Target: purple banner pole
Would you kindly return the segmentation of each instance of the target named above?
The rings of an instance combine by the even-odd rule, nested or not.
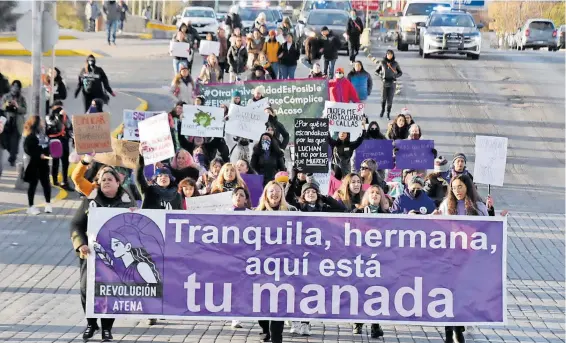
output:
[[[506,323],[506,217],[422,216],[278,212],[246,212],[221,214],[147,210],[132,213],[120,210],[95,208],[89,219],[89,237],[94,238],[90,246],[96,253],[89,256],[89,292],[87,296],[87,317],[169,318],[232,319],[274,319],[367,322],[388,322],[427,325],[492,325]]]

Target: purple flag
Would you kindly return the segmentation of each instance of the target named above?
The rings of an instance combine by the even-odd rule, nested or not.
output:
[[[362,162],[366,159],[372,159],[376,161],[380,170],[385,169],[394,169],[393,146],[393,140],[377,140],[373,139],[371,140],[364,140],[362,144],[355,150],[355,166],[358,171]]]
[[[396,140],[394,145],[398,150],[395,157],[396,167],[400,169],[434,169],[434,155],[432,151],[434,148],[434,141],[430,140]]]
[[[261,197],[263,190],[263,175],[251,174],[239,174],[245,182],[247,186],[249,191],[252,204],[253,208],[254,207],[258,206],[260,197]]]
[[[144,166],[144,175],[146,180],[150,180],[152,179],[154,174],[155,174],[155,167],[153,164],[149,164]]]
[[[94,208],[89,218],[88,233],[93,239],[91,246],[96,254],[89,254],[89,272],[87,304],[87,317],[183,318],[187,319],[212,318],[220,320],[232,319],[327,320],[354,322],[373,322],[422,323],[434,325],[487,325],[506,322],[506,295],[505,242],[507,222],[505,217],[429,216],[277,212],[184,213],[179,211],[143,210],[132,213],[126,210]]]

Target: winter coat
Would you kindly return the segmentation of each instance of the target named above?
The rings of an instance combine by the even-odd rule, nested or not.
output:
[[[240,160],[244,160],[249,162],[251,158],[250,147],[251,141],[247,139],[238,137],[234,137],[234,141],[236,141],[236,143],[232,148],[230,152],[230,163],[234,164]]]
[[[413,210],[417,212],[417,214],[432,214],[436,208],[434,201],[423,191],[416,199],[410,193],[408,189],[405,189],[403,193],[395,200],[390,210],[391,213],[400,214],[406,214]],[[424,209],[422,213],[420,209]]]
[[[330,147],[332,148],[332,164],[339,166],[343,173],[345,175],[351,172],[351,165],[350,161],[353,155],[355,149],[357,149],[362,143],[364,139],[365,129],[361,135],[352,143],[349,136],[345,141],[339,140],[335,140],[329,134],[327,139]]]
[[[490,215],[487,207],[483,202],[479,201],[477,202],[476,203],[476,210],[478,211],[478,215],[483,216],[488,216]],[[457,214],[455,215],[467,215],[466,210],[465,200],[457,200]],[[439,209],[439,211],[444,215],[449,215],[448,210],[448,204],[446,200],[445,200],[440,204]]]
[[[403,73],[398,63],[394,60],[388,60],[385,58],[380,62],[376,71],[377,74],[380,75],[384,84],[389,86],[396,82],[397,78],[401,77]]]
[[[323,51],[323,57],[328,60],[334,60],[338,59],[338,51],[340,50],[341,44],[339,38],[335,37],[331,30],[326,38],[327,39],[321,39]]]
[[[109,93],[113,93],[112,88],[110,87],[108,78],[103,69],[97,66],[91,67],[89,66],[82,69],[78,76],[78,81],[77,88],[75,91],[75,98],[82,91],[83,94],[88,96],[92,98],[98,98],[102,99],[106,98],[105,90]]]
[[[288,145],[290,136],[284,125],[280,122],[278,120],[277,116],[269,116],[268,119],[268,124],[272,125],[274,128],[274,132],[273,137],[278,141],[280,149],[284,151]]]
[[[141,194],[143,195],[142,209],[157,209],[178,210],[182,209],[182,198],[172,181],[166,189],[155,184],[150,185],[146,180],[144,174],[144,159],[140,154],[139,158],[138,167],[136,170],[136,181]]]
[[[270,181],[272,181],[277,173],[286,169],[284,159],[284,153],[280,150],[271,150],[267,156],[258,144],[253,150],[252,156],[250,162],[251,167],[259,174],[264,176],[264,186]]]
[[[423,189],[427,194],[435,203],[437,207],[442,203],[448,190],[449,185],[447,181],[441,176],[441,173],[435,173],[428,176],[425,181],[425,185]]]
[[[188,104],[193,104],[195,96],[194,84],[191,78],[187,82],[178,76],[176,76],[171,85],[171,89],[170,90],[177,100],[178,101],[183,101]]]
[[[113,198],[107,198],[102,192],[97,189],[93,190],[82,202],[71,221],[70,226],[70,234],[74,250],[80,258],[87,258],[81,255],[78,250],[81,245],[88,245],[87,230],[88,217],[90,209],[98,207],[103,208],[129,208],[136,207],[136,202],[123,187],[120,187],[115,197]]]
[[[41,155],[50,156],[48,137],[44,134],[36,134],[32,133],[25,138],[23,145],[24,151],[29,157],[29,162],[24,172],[24,176],[23,180],[28,183],[39,180],[41,174],[49,174],[49,160],[41,158]]]
[[[56,113],[52,113],[47,116],[45,120],[46,122],[46,134],[50,139],[55,138],[70,138],[72,131],[72,123],[70,118],[66,114],[62,114],[60,112]]]
[[[386,133],[386,138],[392,140],[407,139],[409,134],[409,128],[406,124],[402,127],[398,127],[396,123],[394,123],[388,130]]]
[[[321,54],[320,50],[322,46],[320,45],[322,45],[319,38],[314,37],[307,37],[304,43],[305,49],[305,55],[308,61],[313,61],[318,60],[321,58]]]
[[[452,166],[449,170],[443,173],[442,172],[442,177],[448,184],[449,186],[452,177],[454,177],[458,175],[468,175],[473,182],[473,176],[465,167],[464,170],[461,172],[456,172]]]
[[[347,28],[346,32],[347,32],[349,41],[352,45],[359,46],[360,42],[360,37],[363,32],[364,28],[364,26],[362,21],[358,16],[354,19],[350,18],[348,21]]]
[[[333,79],[328,82],[329,85],[330,101],[346,103],[361,103],[359,98],[356,90],[352,84],[349,80],[345,78],[339,79]]]
[[[340,202],[330,196],[326,196],[319,194],[319,200],[313,205],[308,204],[304,203],[300,203],[295,200],[288,204],[292,205],[302,212],[324,212],[328,213],[333,212],[346,212],[345,206]]]
[[[248,54],[247,50],[243,44],[239,49],[234,45],[228,49],[227,58],[228,63],[230,67],[229,71],[233,73],[240,74],[244,72],[246,68],[248,58]]]
[[[218,65],[214,68],[207,64],[208,65],[203,65],[203,66],[200,73],[199,78],[203,84],[214,83],[219,83],[221,80],[222,73],[220,68]]]
[[[8,133],[12,129],[16,129],[19,134],[23,133],[23,129],[26,118],[27,110],[27,104],[24,95],[14,96],[10,91],[2,96],[1,103],[1,109],[3,110],[7,120],[5,124],[4,133]],[[16,108],[9,105],[10,101],[15,101],[19,106]]]
[[[239,15],[235,13],[231,13],[226,17],[225,24],[226,27],[230,28],[231,31],[233,31],[233,29],[237,27],[241,29],[242,29],[242,24],[241,19]]]
[[[300,57],[300,52],[297,47],[295,43],[291,43],[289,47],[287,42],[280,46],[278,54],[280,56],[279,61],[280,64],[286,66],[297,66],[297,62]]]
[[[106,21],[109,22],[116,21],[120,20],[121,16],[121,10],[119,5],[118,2],[112,2],[114,3],[109,2],[105,2],[104,7],[103,5],[103,10],[106,16]]]
[[[358,73],[354,69],[348,74],[347,78],[352,84],[355,89],[358,96],[361,101],[363,101],[367,99],[371,93],[373,85],[372,78],[370,74],[366,71],[362,68]]]
[[[279,56],[278,58],[279,50],[281,45],[279,43],[276,39],[269,39],[264,43],[263,50],[266,56],[268,61],[271,63],[278,63],[279,61]]]

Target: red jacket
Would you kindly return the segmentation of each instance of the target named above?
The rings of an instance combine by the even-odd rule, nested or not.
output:
[[[330,101],[346,103],[360,103],[360,100],[356,91],[354,87],[350,81],[346,78],[342,78],[340,79],[334,79],[329,81]]]

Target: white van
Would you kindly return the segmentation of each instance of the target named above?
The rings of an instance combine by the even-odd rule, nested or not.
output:
[[[419,26],[425,23],[429,16],[433,11],[446,10],[450,10],[452,6],[450,1],[418,0],[409,0],[406,4],[402,12],[397,15],[401,16],[398,27],[397,42],[397,47],[399,51],[408,51],[409,45],[419,45],[420,38],[419,35]]]

